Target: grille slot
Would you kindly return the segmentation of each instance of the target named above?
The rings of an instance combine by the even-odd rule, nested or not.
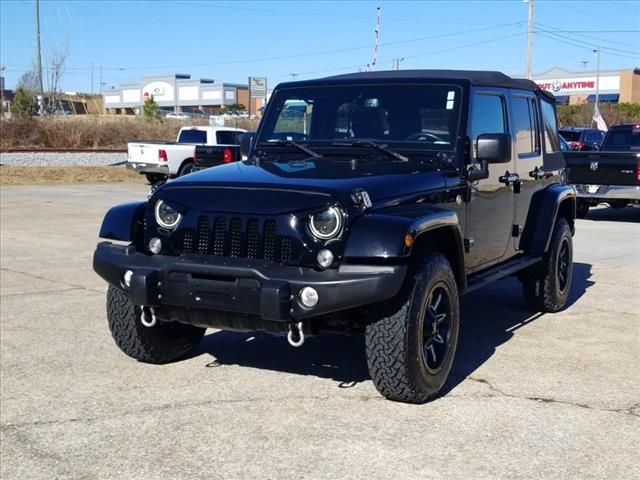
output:
[[[274,262],[289,263],[295,259],[296,245],[294,238],[278,235],[278,227],[275,219],[268,219],[261,221],[255,218],[243,219],[239,217],[210,216],[202,215],[197,218],[197,224],[195,229],[186,229],[183,234],[180,249],[177,254],[186,255],[196,253],[202,255],[212,255],[224,257],[262,259]]]
[[[225,256],[226,230],[225,232],[226,222],[224,217],[216,217],[214,225],[214,234],[213,251],[213,255],[221,256]]]
[[[208,253],[210,238],[209,220],[207,216],[202,216],[198,218],[197,234],[198,244],[197,242],[198,253],[203,255]]]

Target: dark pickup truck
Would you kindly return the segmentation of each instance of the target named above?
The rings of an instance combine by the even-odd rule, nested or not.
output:
[[[219,145],[199,145],[195,147],[194,158],[194,170],[199,170],[237,161],[241,159],[240,146],[240,139],[244,132],[239,130],[225,132],[226,136],[222,138]]]
[[[440,394],[452,368],[460,332],[460,295],[514,274],[522,283],[524,298],[533,311],[555,312],[564,308],[571,288],[575,190],[561,181],[565,167],[556,125],[555,99],[529,80],[513,79],[498,72],[420,70],[360,73],[278,85],[274,91],[256,134],[241,146],[248,159],[193,173],[157,187],[148,200],[113,207],[105,216],[99,236],[108,240],[97,245],[93,268],[108,283],[107,320],[116,344],[127,355],[143,362],[167,363],[189,354],[201,341],[206,328],[284,333],[292,347],[301,347],[307,336],[327,333],[364,334],[369,371],[376,388],[389,399],[420,404]]]
[[[640,124],[631,124],[612,126],[608,131],[598,152],[565,152],[568,182],[574,186],[578,194],[577,211],[577,216],[581,218],[587,215],[590,207],[603,203],[607,203],[614,208],[622,208],[630,204],[640,204]]]

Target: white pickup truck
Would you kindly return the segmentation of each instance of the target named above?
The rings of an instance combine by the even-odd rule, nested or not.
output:
[[[239,145],[240,134],[246,130],[228,127],[195,126],[181,128],[175,142],[132,142],[128,144],[128,152],[127,167],[145,175],[150,183],[153,184],[171,177],[181,176],[189,173],[194,170],[195,149],[197,145],[214,146]]]

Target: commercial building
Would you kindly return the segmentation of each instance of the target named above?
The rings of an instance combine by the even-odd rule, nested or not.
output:
[[[145,99],[152,96],[163,110],[186,112],[199,112],[207,114],[217,114],[224,105],[241,104],[249,111],[256,113],[265,103],[265,99],[252,97],[250,106],[248,84],[224,83],[216,83],[211,79],[193,79],[187,74],[173,74],[168,75],[142,77],[138,82],[121,85],[120,89],[111,89],[103,92],[105,113],[122,114],[136,114],[140,112]]]
[[[554,94],[559,103],[572,104],[591,103],[595,102],[596,84],[598,84],[599,96],[599,102],[621,103],[626,102],[640,103],[640,69],[616,70],[600,70],[599,74],[595,71],[586,71],[572,72],[559,67],[555,67],[542,73],[532,75],[532,80],[536,82],[542,89],[547,90]]]

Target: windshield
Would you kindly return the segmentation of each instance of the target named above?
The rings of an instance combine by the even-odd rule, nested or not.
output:
[[[281,89],[277,91],[271,102],[257,144],[286,140],[307,144],[316,149],[326,145],[341,146],[360,139],[382,144],[393,150],[412,149],[424,149],[438,151],[454,151],[460,115],[461,88],[453,85],[415,84],[393,84],[377,85],[362,85],[314,86]]]
[[[562,137],[568,142],[579,141],[580,139],[581,133],[580,131],[576,131],[564,130],[560,129],[559,132]]]

